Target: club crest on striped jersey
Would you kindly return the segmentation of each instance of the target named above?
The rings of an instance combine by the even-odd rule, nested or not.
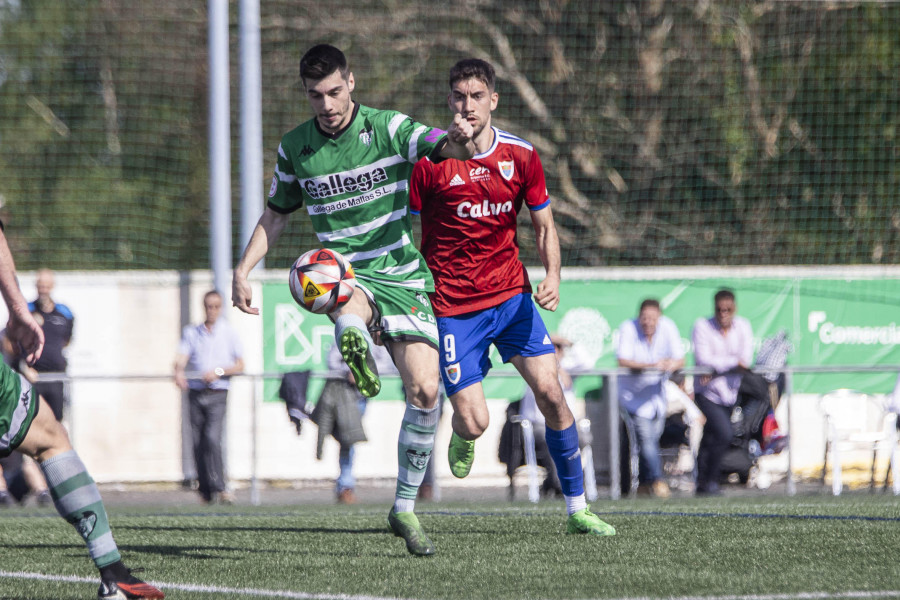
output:
[[[277,175],[273,175],[273,176],[269,192],[269,196],[270,198],[275,196],[277,189],[278,184],[278,180]]]
[[[501,174],[505,180],[510,181],[514,174],[514,161],[498,161],[497,164]]]
[[[359,139],[364,145],[369,146],[371,145],[373,138],[373,132],[370,130],[364,130],[366,129],[360,131],[359,135]]]
[[[456,384],[460,381],[461,377],[461,369],[459,363],[453,363],[455,364],[448,365],[444,367],[445,374],[448,381],[452,384]]]

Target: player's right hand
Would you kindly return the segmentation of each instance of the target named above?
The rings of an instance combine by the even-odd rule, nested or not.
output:
[[[232,287],[232,299],[233,305],[246,314],[259,315],[259,309],[251,306],[252,294],[252,290],[250,285],[245,278],[234,276]]]

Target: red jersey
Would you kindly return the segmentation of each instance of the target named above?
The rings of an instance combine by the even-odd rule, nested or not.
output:
[[[415,165],[410,182],[410,207],[413,214],[421,214],[422,228],[421,251],[434,277],[436,291],[431,296],[435,316],[454,316],[496,306],[518,294],[532,291],[527,274],[519,258],[516,223],[518,213],[524,203],[533,211],[550,205],[542,165],[537,153],[528,142],[492,127],[495,139],[489,150],[466,161],[449,159],[436,164],[425,158]]]

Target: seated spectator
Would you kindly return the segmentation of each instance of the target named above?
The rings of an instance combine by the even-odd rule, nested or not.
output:
[[[620,406],[629,414],[633,422],[639,449],[639,482],[638,493],[665,498],[669,497],[670,491],[662,475],[659,447],[659,441],[665,425],[667,405],[664,384],[670,373],[684,366],[684,352],[680,335],[674,322],[662,314],[659,302],[653,298],[642,301],[637,319],[626,320],[620,327],[617,353],[618,365],[631,370],[632,374],[620,377],[618,384]]]

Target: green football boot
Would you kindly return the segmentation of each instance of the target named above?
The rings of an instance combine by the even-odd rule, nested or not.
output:
[[[369,349],[369,345],[362,331],[355,327],[348,327],[341,333],[340,344],[340,349],[342,357],[350,369],[360,393],[366,397],[373,397],[377,395],[382,387],[374,359]]]
[[[450,441],[448,451],[448,459],[451,471],[454,476],[458,478],[465,478],[470,472],[474,459],[474,452],[475,440],[465,440],[453,432]]]
[[[405,540],[408,552],[413,555],[418,556],[429,556],[435,554],[435,547],[429,539],[422,528],[414,512],[406,512],[396,513],[392,507],[388,517],[388,523],[395,536],[401,537]]]
[[[588,507],[577,512],[569,516],[567,523],[567,534],[589,534],[607,536],[612,536],[616,534],[614,527],[601,520],[599,517],[591,512]]]

